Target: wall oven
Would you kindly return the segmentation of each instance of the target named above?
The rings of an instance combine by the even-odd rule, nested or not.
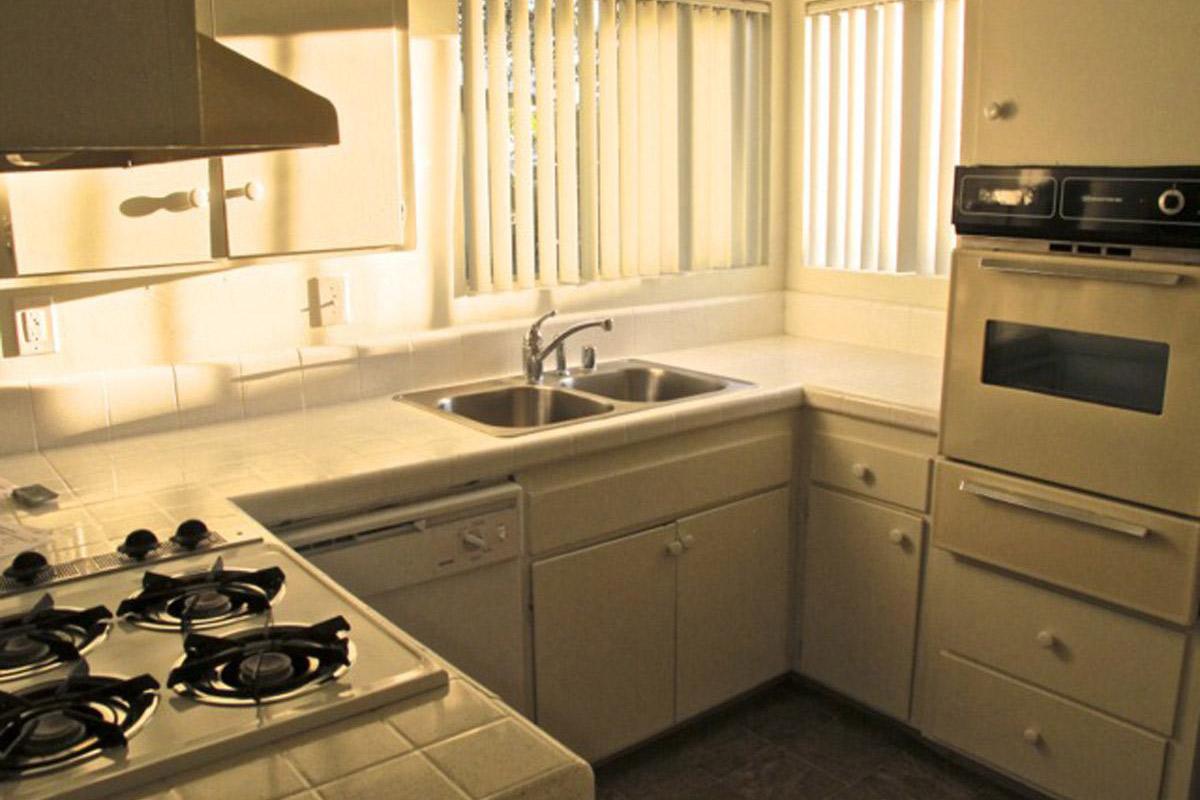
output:
[[[957,171],[954,221],[962,238],[954,262],[943,396],[942,453],[950,458],[1196,517],[1200,511],[1200,169],[979,168]]]

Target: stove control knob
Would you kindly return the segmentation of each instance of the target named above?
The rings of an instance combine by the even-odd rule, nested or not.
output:
[[[40,553],[33,551],[22,551],[15,556],[8,567],[4,571],[4,576],[22,583],[31,584],[35,582],[41,573],[48,565],[46,557]]]
[[[1174,188],[1163,191],[1158,198],[1158,206],[1161,212],[1168,216],[1175,216],[1183,211],[1186,203],[1186,198],[1182,191]]]
[[[195,549],[209,534],[209,530],[203,521],[196,519],[189,519],[179,524],[172,539],[178,545],[186,549]]]
[[[158,538],[152,531],[145,529],[137,529],[127,535],[122,545],[118,547],[118,551],[129,557],[140,560],[144,558],[158,546]]]

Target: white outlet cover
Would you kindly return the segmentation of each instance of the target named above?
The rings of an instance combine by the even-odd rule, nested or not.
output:
[[[25,298],[14,301],[14,320],[17,338],[18,353],[23,356],[53,353],[58,351],[56,315],[52,299],[41,297],[39,298]]]
[[[348,281],[345,275],[314,277],[316,292],[310,292],[310,299],[316,302],[318,312],[314,317],[314,321],[319,320],[319,326],[323,327],[344,324],[350,320]]]

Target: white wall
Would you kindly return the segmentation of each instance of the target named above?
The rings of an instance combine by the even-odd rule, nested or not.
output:
[[[784,227],[782,213],[786,200],[782,168],[773,191],[774,229],[772,267],[622,281],[474,298],[455,298],[450,283],[454,256],[453,215],[457,125],[455,5],[451,0],[410,0],[416,182],[417,247],[414,251],[326,255],[240,266],[222,272],[154,281],[91,284],[25,293],[52,297],[57,307],[61,350],[56,355],[13,357],[12,293],[0,297],[0,327],[6,356],[0,359],[0,380],[21,380],[81,372],[203,360],[317,344],[350,344],[393,333],[529,316],[552,307],[572,311],[781,290],[784,283]],[[352,323],[318,330],[308,327],[306,279],[321,274],[346,274],[350,280]],[[775,105],[777,109],[772,157],[778,165],[785,163],[782,60],[786,52],[786,0],[777,0]]]

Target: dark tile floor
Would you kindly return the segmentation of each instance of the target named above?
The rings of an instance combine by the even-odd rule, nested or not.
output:
[[[1022,796],[942,756],[896,725],[797,682],[785,682],[597,768],[597,800],[1014,800]]]

